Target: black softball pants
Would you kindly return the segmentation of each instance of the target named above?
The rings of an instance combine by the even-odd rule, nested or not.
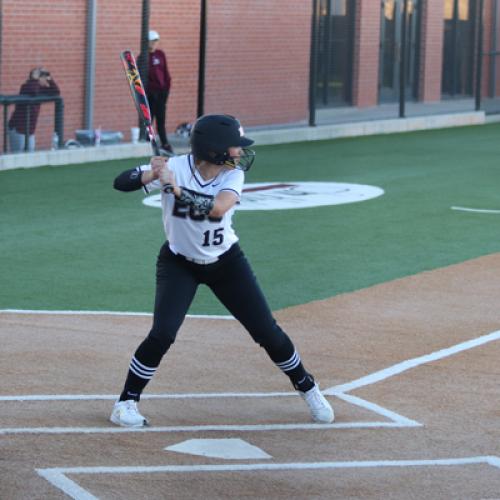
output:
[[[234,245],[213,264],[201,265],[187,261],[184,257],[174,254],[165,243],[161,249],[157,261],[155,309],[152,328],[144,341],[140,344],[131,361],[127,378],[120,399],[139,399],[143,390],[154,374],[163,356],[174,342],[199,285],[206,284],[230,312],[247,330],[255,341],[265,349],[271,359],[289,378],[296,389],[304,391],[309,390],[314,383],[314,379],[306,372],[291,340],[275,321],[250,265],[238,244]]]
[[[273,317],[266,300],[258,284],[255,276],[244,254],[238,244],[234,245],[213,264],[201,265],[190,262],[172,252],[166,243],[161,249],[157,262],[157,284],[153,325],[149,335],[157,340],[165,351],[172,344],[192,302],[199,284],[206,284],[226,308],[246,329],[255,341],[264,348],[276,363],[284,360],[275,358],[283,356],[283,346],[288,345],[285,354],[287,360],[293,353],[294,349],[289,338],[278,325]]]

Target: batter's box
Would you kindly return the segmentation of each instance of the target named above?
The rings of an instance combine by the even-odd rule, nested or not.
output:
[[[189,498],[207,498],[207,493],[213,498],[234,498],[234,491],[252,492],[252,498],[268,498],[273,485],[279,484],[280,496],[292,497],[297,491],[297,485],[301,484],[304,490],[322,493],[332,498],[340,498],[337,494],[343,487],[353,492],[364,476],[367,483],[375,486],[382,481],[384,490],[407,492],[411,478],[421,497],[429,498],[422,492],[435,482],[432,494],[439,490],[447,499],[456,493],[455,481],[459,478],[467,479],[461,493],[470,498],[467,488],[471,487],[474,494],[478,495],[478,487],[486,493],[493,488],[477,478],[478,466],[495,467],[495,472],[487,472],[487,476],[494,481],[500,468],[500,459],[496,456],[477,456],[475,457],[434,459],[306,462],[288,463],[250,463],[105,467],[72,467],[37,469],[38,473],[54,486],[75,500],[98,500],[96,496],[80,485],[84,484],[87,488],[98,489],[103,495],[110,494],[110,484],[115,495],[118,485],[127,489],[127,495],[137,496],[132,489],[140,487],[142,498],[146,493],[145,487],[157,488],[155,493],[147,493],[148,498],[168,491],[171,498],[179,498],[182,493],[186,494],[186,485],[189,480]],[[425,481],[414,481],[420,470],[420,475],[425,474]],[[148,481],[137,481],[136,475],[141,475]],[[79,484],[68,476],[78,475]],[[282,491],[291,484],[293,491]],[[452,489],[445,494],[446,484]],[[443,473],[449,479],[443,482]],[[429,476],[436,476],[437,469],[442,473],[436,477]],[[176,485],[175,477],[181,478]]]
[[[307,406],[295,392],[279,393],[227,393],[205,394],[170,394],[144,395],[140,408],[151,419],[153,426],[134,429],[113,426],[107,419],[116,396],[111,395],[9,396],[0,397],[3,407],[0,423],[0,434],[43,434],[149,432],[258,431],[348,429],[416,427],[422,424],[356,396],[339,392],[331,394],[332,403],[337,412],[336,422],[331,424],[317,424],[306,421],[309,417]],[[36,415],[36,427],[30,424],[30,415]],[[21,406],[26,410],[26,406],[37,411],[20,411]],[[24,421],[19,426],[19,415],[24,415]],[[348,413],[351,418],[342,421]]]

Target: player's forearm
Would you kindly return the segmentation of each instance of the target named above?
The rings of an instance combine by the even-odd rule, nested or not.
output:
[[[236,204],[238,200],[236,193],[229,191],[222,191],[215,197],[214,201],[214,205],[209,215],[215,218],[220,218]]]
[[[209,214],[212,217],[216,218],[220,218],[224,216],[224,214],[234,206],[236,200],[230,197],[218,195],[214,200],[214,205],[212,209]]]

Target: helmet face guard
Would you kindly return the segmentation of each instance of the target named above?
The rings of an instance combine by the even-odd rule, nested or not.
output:
[[[253,163],[255,159],[255,153],[252,149],[246,148],[241,148],[241,154],[237,157],[232,157],[227,154],[227,160],[224,161],[224,165],[230,168],[234,168],[239,169],[245,172],[249,170]]]
[[[254,141],[245,136],[240,123],[237,119],[229,115],[206,115],[198,118],[191,131],[190,140],[193,156],[198,160],[204,160],[214,164],[246,171],[251,167],[255,158],[255,152],[246,147],[252,145]],[[228,150],[233,147],[241,148],[241,152],[239,156],[235,157],[231,157]]]

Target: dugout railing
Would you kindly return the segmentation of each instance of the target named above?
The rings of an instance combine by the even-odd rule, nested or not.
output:
[[[28,104],[27,108],[25,128],[26,132],[25,139],[25,151],[28,152],[29,143],[28,139],[29,135],[31,108],[30,104],[41,104],[54,102],[54,131],[57,135],[57,148],[63,147],[64,143],[64,99],[60,96],[28,96],[19,94],[17,95],[0,95],[0,103],[3,107],[3,150],[4,154],[8,153],[8,111],[10,106],[18,104]]]

